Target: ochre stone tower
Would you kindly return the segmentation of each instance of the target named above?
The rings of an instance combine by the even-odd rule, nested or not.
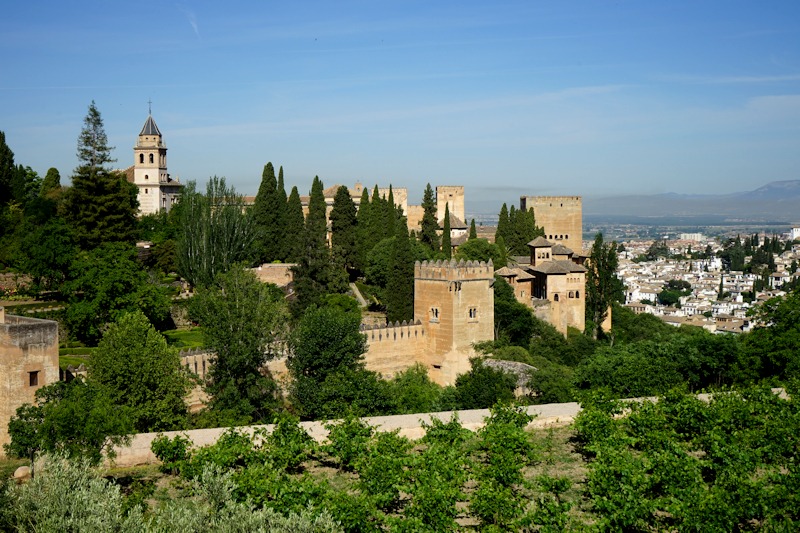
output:
[[[546,239],[555,244],[561,244],[569,248],[576,254],[580,254],[582,250],[582,198],[578,196],[520,196],[520,209],[526,211],[533,207],[536,220],[536,224],[544,229]]]
[[[456,216],[460,221],[465,221],[464,186],[436,186],[437,217],[437,221],[443,221],[445,212],[445,206],[449,206],[449,214]]]
[[[389,378],[419,362],[427,369],[431,380],[441,385],[452,385],[459,374],[468,372],[471,368],[469,359],[476,354],[472,346],[476,342],[494,340],[493,268],[492,263],[473,262],[439,261],[415,264],[414,322],[382,326],[363,326],[361,331],[367,335],[368,349],[365,358],[366,367]]]
[[[163,140],[161,133],[151,115],[149,115],[138,137],[137,143],[134,148],[134,159],[133,182],[138,188],[139,211],[141,215],[155,214],[162,210],[169,211],[178,198],[182,185],[176,180],[171,179],[167,171],[167,148]]]
[[[26,403],[34,403],[36,390],[44,386],[59,381],[58,325],[55,321],[30,318],[4,314],[4,308],[0,306],[0,457],[4,457],[3,445],[10,442],[7,426],[10,418],[16,414],[16,409]]]
[[[428,368],[432,379],[441,384],[453,384],[457,375],[470,371],[469,358],[474,355],[473,343],[494,339],[493,267],[490,263],[451,261],[424,262],[415,264],[414,318],[427,325],[427,348],[418,361]]]

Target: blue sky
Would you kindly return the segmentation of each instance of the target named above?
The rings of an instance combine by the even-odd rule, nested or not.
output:
[[[287,183],[306,193],[315,174],[326,184],[364,182],[408,187],[411,200],[419,200],[425,183],[466,185],[467,211],[483,202],[517,202],[520,194],[708,193],[749,190],[773,180],[800,179],[800,1],[614,2],[586,1],[222,2],[125,2],[88,0],[79,2],[11,2],[0,17],[0,127],[19,162],[43,174],[54,165],[65,183],[76,165],[75,144],[89,103],[95,99],[120,168],[133,164],[132,146],[148,112],[148,99],[167,146],[170,174],[203,182],[211,175],[226,176],[240,192],[255,194],[265,162],[284,166]]]

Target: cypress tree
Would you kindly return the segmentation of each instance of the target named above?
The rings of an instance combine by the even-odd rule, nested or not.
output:
[[[48,170],[41,186],[40,193],[41,197],[49,197],[54,194],[56,194],[61,191],[60,173],[56,168],[52,167]]]
[[[276,247],[279,253],[279,260],[285,260],[289,252],[289,235],[287,225],[288,208],[287,203],[287,194],[285,188],[283,167],[280,166],[277,183],[277,206],[276,223],[281,229],[281,234],[276,236],[278,243]]]
[[[506,203],[503,203],[499,215],[498,224],[495,235],[495,240],[496,242],[502,237],[507,246],[509,244],[510,234],[510,228],[508,210]]]
[[[323,295],[327,292],[331,283],[333,270],[331,264],[331,255],[327,245],[327,226],[326,207],[323,182],[315,175],[310,194],[308,212],[302,234],[302,253],[297,265],[293,268],[295,288],[297,298],[294,303],[293,310],[296,317],[309,306],[318,303]]]
[[[332,248],[341,258],[348,269],[354,269],[358,263],[357,252],[357,216],[356,207],[350,195],[349,189],[345,186],[340,186],[335,195],[330,216],[332,233],[331,238]]]
[[[137,188],[126,181],[124,174],[110,171],[108,164],[116,161],[110,156],[113,148],[109,146],[100,113],[92,100],[78,142],[77,154],[80,164],[74,171],[72,178],[72,185],[65,196],[65,214],[75,231],[82,249],[91,249],[105,242],[134,242],[136,229],[136,214],[138,207]]]
[[[297,263],[302,256],[303,244],[302,238],[304,227],[304,218],[301,201],[298,188],[294,185],[289,196],[286,207],[286,232],[287,238],[286,257],[286,261],[292,263]]]
[[[397,216],[397,209],[395,205],[392,185],[390,184],[387,200],[384,206],[385,211],[384,214],[384,238],[388,238],[396,234],[395,228]]]
[[[425,189],[421,206],[423,209],[423,217],[421,223],[419,238],[421,243],[425,245],[430,249],[432,253],[436,253],[439,249],[438,226],[438,222],[436,214],[436,206],[433,191],[429,182]]]
[[[357,213],[357,244],[358,254],[357,252],[358,263],[357,267],[359,271],[363,272],[366,265],[366,258],[371,250],[372,236],[370,235],[371,207],[368,188],[364,187]]]
[[[391,258],[391,273],[387,285],[386,293],[387,319],[390,323],[404,320],[409,321],[413,319],[414,309],[414,259],[412,254],[406,219],[402,217],[397,224],[397,232]]]
[[[475,218],[471,219],[468,240],[472,240],[477,238],[477,234],[475,222]]]
[[[390,236],[385,234],[386,211],[385,206],[386,200],[380,196],[377,183],[373,190],[371,202],[370,217],[369,225],[370,229],[371,248],[385,238]]]
[[[443,226],[442,241],[442,253],[446,259],[451,259],[452,255],[451,238],[450,231],[451,233],[450,221],[449,208],[449,204],[445,204],[445,209]]]
[[[12,195],[12,183],[16,170],[14,163],[14,153],[6,143],[5,135],[4,131],[0,131],[0,208],[10,202]]]
[[[254,203],[253,212],[254,221],[260,237],[257,242],[257,255],[256,259],[258,263],[270,262],[281,258],[281,240],[285,232],[285,227],[281,227],[279,213],[281,209],[280,199],[277,190],[277,181],[272,163],[268,162],[265,166],[262,173],[262,180]]]

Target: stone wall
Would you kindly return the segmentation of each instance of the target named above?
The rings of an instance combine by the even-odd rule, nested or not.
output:
[[[259,281],[266,283],[271,283],[283,288],[293,281],[293,274],[291,270],[297,264],[289,263],[266,263],[249,270],[254,272]]]
[[[441,185],[436,187],[437,219],[439,221],[443,220],[445,211],[445,206],[449,206],[449,213],[464,221],[465,219],[465,203],[464,186],[445,186]]]
[[[25,403],[33,403],[35,399],[35,392],[42,387],[57,382],[59,378],[58,325],[55,321],[8,315],[0,307],[0,457],[4,456],[3,445],[10,442],[7,427],[8,421],[16,413],[16,409]]]
[[[399,435],[415,440],[424,436],[425,430],[421,423],[430,424],[433,418],[446,422],[450,420],[453,412],[439,412],[362,418],[366,423],[380,431],[398,431]],[[159,462],[150,450],[151,442],[162,433],[144,433],[134,435],[129,446],[115,447],[116,457],[112,464],[118,467],[129,467],[145,464],[154,464]],[[526,411],[536,417],[527,428],[538,428],[569,425],[580,410],[580,406],[576,403],[527,406]],[[190,440],[194,448],[213,445],[229,428],[212,428],[196,430],[166,432],[162,434],[172,439],[178,435],[182,435]],[[489,415],[489,410],[455,411],[463,427],[472,431],[476,431],[484,426],[485,420]],[[312,422],[301,422],[300,426],[318,443],[326,442],[328,432],[325,426],[330,421],[316,421]],[[257,429],[266,429],[267,433],[273,429],[274,425],[263,425],[237,428],[241,432],[252,436]]]
[[[402,323],[389,326],[362,326],[361,330],[367,337],[367,352],[365,357],[366,369],[380,373],[385,379],[390,379],[397,374],[419,362],[427,347],[427,341],[426,328],[418,321],[414,323]]]

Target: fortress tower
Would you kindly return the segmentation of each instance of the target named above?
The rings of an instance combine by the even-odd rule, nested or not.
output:
[[[582,198],[578,196],[520,196],[520,209],[526,211],[533,207],[536,220],[536,224],[544,229],[546,239],[552,243],[564,245],[575,253],[580,254],[582,250]]]
[[[368,349],[365,358],[367,368],[389,377],[419,362],[426,368],[432,381],[442,385],[452,385],[459,374],[468,372],[471,368],[469,358],[475,355],[473,343],[494,339],[493,263],[454,261],[419,262],[415,263],[414,308],[414,322],[375,327],[364,326],[361,330],[367,335]]]
[[[178,181],[171,178],[167,171],[167,148],[163,140],[162,135],[151,115],[149,115],[138,137],[137,143],[134,148],[133,182],[138,188],[139,211],[141,215],[155,214],[162,210],[169,211],[171,207],[178,199],[182,186]]]
[[[59,380],[58,325],[55,321],[38,319],[5,314],[4,308],[0,306],[0,457],[4,457],[3,445],[10,442],[7,426],[10,418],[16,414],[16,409],[26,403],[34,403],[36,390]]]
[[[449,213],[464,223],[465,217],[464,186],[436,186],[437,218],[439,222],[443,221],[445,212],[445,206],[449,206]]]

